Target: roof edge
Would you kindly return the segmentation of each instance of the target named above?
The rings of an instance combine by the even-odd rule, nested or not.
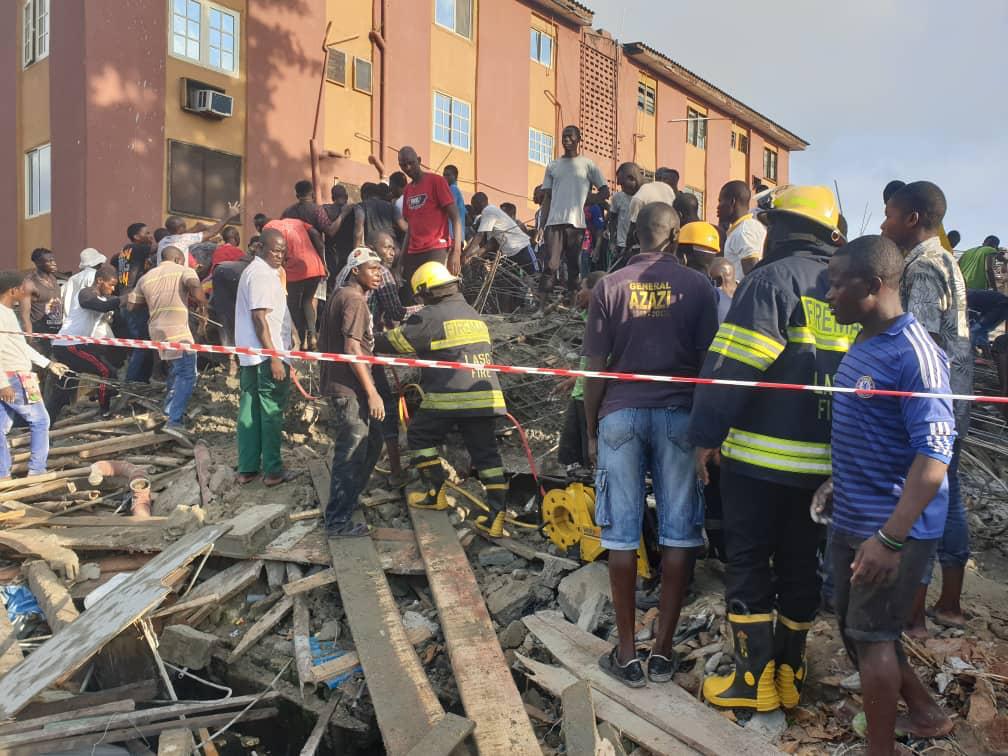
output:
[[[545,12],[550,13],[576,27],[590,26],[594,19],[594,11],[575,0],[525,0],[528,4],[540,8]]]
[[[810,146],[808,142],[779,124],[731,96],[715,85],[687,69],[641,41],[623,44],[624,53],[650,71],[673,82],[692,94],[727,112],[741,122],[758,129],[780,146],[792,151],[800,151]]]

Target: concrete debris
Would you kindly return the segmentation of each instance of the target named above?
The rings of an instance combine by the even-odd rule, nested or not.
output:
[[[168,625],[162,632],[159,644],[158,651],[165,660],[178,666],[195,670],[201,670],[209,664],[213,656],[213,652],[222,641],[217,635],[204,632],[185,625]]]
[[[493,619],[500,625],[506,625],[522,617],[535,601],[534,586],[528,581],[507,581],[485,597],[487,606]]]
[[[505,567],[514,563],[519,558],[510,551],[502,547],[497,546],[493,546],[482,549],[479,553],[478,558],[478,562],[480,566],[485,568],[496,567]]]
[[[519,618],[509,623],[503,631],[499,632],[498,639],[503,649],[515,649],[521,647],[527,636],[527,630]]]
[[[598,596],[611,600],[610,586],[608,570],[606,563],[600,561],[588,564],[567,575],[560,581],[557,595],[560,607],[567,619],[572,622],[577,622],[582,608],[588,599]]]
[[[408,631],[422,628],[426,630],[432,635],[439,631],[439,625],[418,612],[412,611],[406,611],[402,618],[403,625]]]

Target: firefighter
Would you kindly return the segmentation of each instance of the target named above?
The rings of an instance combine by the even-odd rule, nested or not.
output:
[[[413,466],[417,468],[425,488],[423,492],[410,492],[407,497],[410,506],[423,509],[446,509],[449,503],[441,490],[447,480],[438,447],[454,427],[459,430],[481,481],[486,489],[489,512],[477,515],[475,526],[493,537],[502,537],[508,487],[495,435],[495,418],[506,414],[506,406],[496,373],[484,370],[422,368],[420,383],[424,396],[419,409],[410,422],[407,439]],[[415,295],[425,306],[401,326],[376,337],[375,353],[417,354],[422,359],[443,360],[478,365],[492,362],[490,334],[485,323],[461,294],[459,280],[440,262],[432,261],[419,266],[409,282]]]
[[[703,484],[709,482],[708,465],[721,462],[720,479],[726,552],[726,604],[734,638],[735,668],[730,674],[706,678],[703,688],[705,699],[714,705],[767,711],[797,706],[806,671],[805,640],[820,601],[817,550],[823,538],[821,527],[811,520],[808,509],[815,490],[831,474],[830,449],[831,399],[828,393],[699,385],[696,389],[688,439],[697,449],[697,473]],[[830,385],[841,360],[857,334],[857,326],[838,326],[825,299],[828,288],[827,268],[834,250],[844,243],[839,210],[832,191],[820,186],[788,186],[777,191],[767,208],[757,211],[757,217],[769,227],[763,260],[739,285],[731,307],[708,352],[701,378],[759,380],[805,385]]]

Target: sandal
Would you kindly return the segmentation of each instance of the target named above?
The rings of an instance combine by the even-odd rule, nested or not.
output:
[[[290,471],[283,471],[278,475],[263,476],[263,482],[266,487],[274,487],[291,481],[298,477],[297,473]]]
[[[255,480],[259,477],[259,473],[245,473],[239,472],[236,477],[237,482],[242,485],[245,485]]]
[[[601,656],[598,661],[599,667],[608,675],[631,688],[640,688],[646,686],[646,678],[640,658],[636,656],[625,664],[620,664],[618,660],[618,648],[614,646],[610,652]]]

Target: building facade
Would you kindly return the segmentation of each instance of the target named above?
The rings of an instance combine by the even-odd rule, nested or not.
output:
[[[222,216],[228,201],[241,200],[246,236],[254,213],[275,214],[292,202],[294,181],[312,176],[323,198],[334,181],[354,188],[397,171],[397,149],[412,144],[432,171],[455,163],[465,195],[484,190],[495,203],[510,201],[531,218],[531,193],[559,148],[562,126],[572,122],[583,129],[583,149],[612,181],[619,164],[632,159],[649,172],[666,165],[681,172],[680,188],[697,194],[706,217],[713,218],[718,188],[731,178],[771,185],[787,182],[789,152],[808,146],[800,138],[643,43],[622,44],[592,26],[593,12],[572,0],[182,0],[19,0],[0,12],[0,48],[9,52],[0,70],[0,95],[17,106],[0,112],[0,168],[19,179],[0,186],[0,222],[16,230],[14,244],[3,251],[2,265],[27,267],[31,250],[41,245],[55,250],[62,268],[73,269],[79,249],[93,245],[111,256],[122,247],[127,224],[141,220],[156,228],[170,213],[201,221]]]

